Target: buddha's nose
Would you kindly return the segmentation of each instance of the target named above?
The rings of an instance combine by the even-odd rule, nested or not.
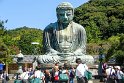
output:
[[[67,21],[68,18],[66,12],[64,17]]]

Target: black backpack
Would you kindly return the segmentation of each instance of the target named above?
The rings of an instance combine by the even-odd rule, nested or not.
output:
[[[74,78],[75,76],[75,72],[71,70],[70,75],[71,78]]]

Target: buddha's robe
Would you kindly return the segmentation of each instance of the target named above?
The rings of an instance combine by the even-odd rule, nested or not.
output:
[[[85,55],[86,53],[86,32],[83,26],[80,25],[74,22],[70,22],[68,26],[64,28],[60,25],[59,26],[58,22],[54,22],[56,23],[52,23],[47,26],[44,30],[43,37],[43,44],[45,52],[48,53],[57,54],[58,56],[59,52],[61,55],[62,53],[65,54],[66,54],[66,53],[71,55],[78,56]]]

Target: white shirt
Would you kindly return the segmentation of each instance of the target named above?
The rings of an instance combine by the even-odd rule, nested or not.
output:
[[[112,75],[112,73],[115,73],[115,70],[113,68],[109,68],[105,70],[107,71],[106,72],[107,76]]]
[[[37,78],[41,78],[45,75],[39,70],[37,70],[36,72],[35,70],[34,76]]]
[[[83,75],[84,78],[84,73],[87,69],[88,71],[88,68],[86,64],[79,64],[76,69],[76,77],[77,75],[80,79]]]
[[[27,71],[25,72],[23,72],[20,76],[21,79],[28,79],[29,77],[28,73],[30,72]]]
[[[58,76],[59,75],[59,71],[56,71],[54,76]]]
[[[4,79],[4,76],[2,75],[8,76],[8,73],[3,73],[5,74],[1,74],[1,79]]]
[[[62,73],[66,73],[67,71],[66,70],[62,70]]]

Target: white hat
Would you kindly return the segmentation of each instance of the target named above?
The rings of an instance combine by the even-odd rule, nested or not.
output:
[[[120,70],[120,66],[116,66],[114,67]]]
[[[108,66],[108,68],[114,68],[112,66]]]

